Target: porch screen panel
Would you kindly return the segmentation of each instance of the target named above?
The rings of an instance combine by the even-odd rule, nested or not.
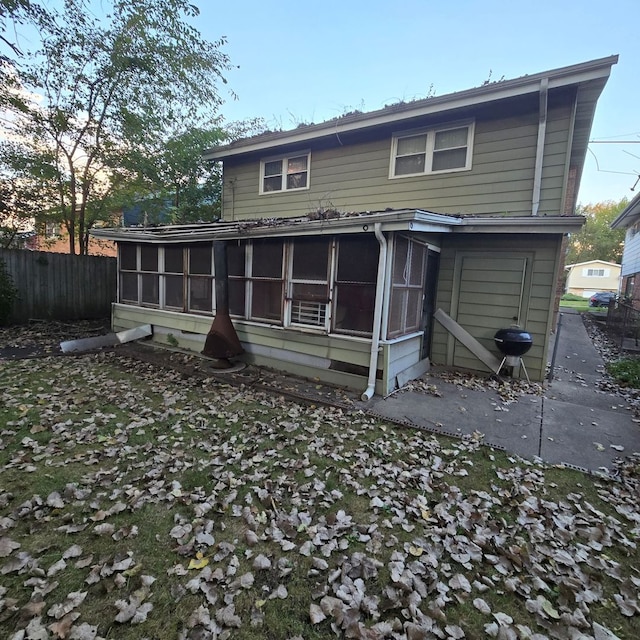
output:
[[[141,286],[141,303],[154,306],[159,305],[159,280],[158,257],[158,249],[157,245],[140,245],[140,252]]]
[[[372,236],[358,236],[356,237],[343,237],[339,239],[337,266],[334,293],[335,300],[334,319],[334,330],[338,332],[372,335],[379,251],[379,242]]]
[[[229,306],[229,313],[233,315],[244,317],[246,312],[246,244],[236,243],[230,242],[227,246],[228,286]]]
[[[212,245],[208,243],[201,246],[197,245],[191,246],[188,251],[189,255],[188,265],[189,273],[188,281],[189,283],[189,309],[193,311],[212,313],[213,309],[213,260]]]
[[[251,274],[250,282],[251,286],[251,312],[249,316],[253,319],[281,323],[282,319],[283,295],[283,257],[284,253],[283,242],[279,240],[253,240],[252,249]]]
[[[422,312],[422,303],[424,292],[425,260],[427,253],[427,247],[419,243],[397,235],[394,245],[392,284],[388,328],[388,337],[391,338],[415,332],[421,330]]]
[[[291,323],[296,324],[302,324],[325,327],[327,319],[327,311],[329,299],[329,286],[328,277],[331,240],[324,238],[300,238],[295,240],[293,247],[291,287],[290,295],[291,299]]]
[[[128,244],[122,243],[118,245],[120,277],[119,299],[120,303],[139,304],[139,293],[138,252],[138,246],[134,244]]]
[[[164,304],[167,307],[183,310],[184,306],[184,250],[182,246],[170,246],[164,248],[164,293],[165,297]]]

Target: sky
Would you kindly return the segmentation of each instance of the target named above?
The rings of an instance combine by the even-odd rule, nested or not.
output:
[[[621,56],[599,100],[591,136],[592,143],[587,154],[578,200],[583,205],[632,197],[640,191],[640,39],[637,35],[640,15],[640,0],[455,0],[327,0],[298,3],[257,0],[194,0],[201,12],[194,24],[206,39],[228,38],[223,50],[237,67],[227,74],[228,86],[238,97],[231,99],[226,88],[220,90],[226,100],[220,112],[228,122],[262,117],[270,128],[290,129],[301,123],[318,123],[354,110],[372,111],[401,100],[418,99],[473,88],[489,80],[510,79],[617,54]]]

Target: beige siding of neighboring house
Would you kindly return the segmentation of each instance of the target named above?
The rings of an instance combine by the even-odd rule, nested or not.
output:
[[[437,306],[445,311],[485,347],[501,358],[493,340],[496,331],[512,324],[520,288],[522,292],[522,304],[519,325],[530,333],[533,339],[533,347],[523,358],[531,380],[543,380],[547,362],[548,338],[551,328],[551,308],[558,268],[558,257],[561,238],[557,236],[510,236],[507,242],[504,237],[479,234],[475,236],[445,236],[443,240],[440,267]],[[466,369],[488,370],[483,364],[440,325],[436,323],[432,351],[432,363]],[[471,261],[468,270],[464,269],[464,260]]]
[[[538,129],[537,113],[525,115],[476,120],[472,170],[414,177],[389,179],[391,136],[367,142],[311,151],[310,189],[259,195],[259,159],[255,156],[249,161],[225,160],[223,215],[226,221],[304,215],[319,208],[336,208],[341,211],[383,210],[387,208],[420,208],[441,213],[531,215],[535,160]],[[569,107],[549,109],[545,140],[540,213],[559,214],[561,209],[570,115]]]
[[[586,297],[590,297],[593,293],[601,291],[607,291],[618,292],[621,269],[622,266],[603,261],[594,260],[574,265],[570,268],[567,276],[566,287],[567,293]],[[585,273],[588,269],[604,269],[606,276],[590,276]]]

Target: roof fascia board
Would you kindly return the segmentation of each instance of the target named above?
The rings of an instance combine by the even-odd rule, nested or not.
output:
[[[419,117],[519,96],[539,92],[541,80],[547,79],[549,90],[599,79],[606,79],[610,74],[611,66],[617,62],[617,55],[603,59],[506,81],[428,99],[415,106],[408,105],[395,110],[388,108],[366,114],[352,121],[342,121],[338,120],[322,123],[312,130],[284,132],[266,140],[257,140],[251,143],[251,138],[235,147],[233,145],[204,151],[204,158],[210,160],[218,160],[226,158],[304,142],[337,134],[385,125],[411,118]]]
[[[637,194],[619,215],[614,220],[609,226],[614,229],[623,228],[627,228],[634,224],[640,216],[640,194]]]
[[[578,263],[574,263],[566,265],[565,264],[565,268],[570,268],[577,267],[589,264],[597,263],[602,264],[613,266],[620,266],[620,264],[612,262],[600,260],[594,259],[596,260],[591,260]]]
[[[554,233],[568,233],[578,231],[585,224],[585,218],[581,216],[543,216],[539,217],[524,216],[513,218],[466,218],[461,226],[454,228],[453,231],[459,233],[530,233],[535,234]]]
[[[138,242],[154,244],[192,243],[218,240],[234,240],[246,238],[311,236],[371,232],[375,222],[379,222],[384,232],[400,231],[430,233],[498,233],[502,234],[517,233],[566,233],[579,230],[586,220],[581,216],[545,216],[534,218],[527,216],[512,218],[458,218],[418,210],[366,215],[330,220],[296,222],[282,225],[246,227],[235,224],[212,225],[198,229],[192,226],[185,228],[166,227],[165,230],[98,229],[91,231],[94,237],[122,242]]]

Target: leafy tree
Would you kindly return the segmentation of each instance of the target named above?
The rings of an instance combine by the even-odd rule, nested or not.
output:
[[[621,263],[624,240],[624,230],[610,228],[610,224],[628,204],[628,200],[624,197],[620,202],[608,201],[593,204],[579,205],[576,210],[576,214],[586,216],[586,223],[579,232],[572,234],[569,239],[566,263],[571,264],[593,260],[600,260]]]
[[[134,200],[149,221],[158,222],[158,211],[170,214],[169,221],[178,224],[215,221],[221,216],[222,173],[220,164],[204,160],[203,151],[213,146],[264,130],[264,123],[262,118],[228,124],[224,129],[219,126],[209,128],[197,127],[170,136],[159,149],[151,152],[147,149],[133,160],[132,171],[137,172],[137,180],[130,183],[129,205]]]
[[[89,229],[109,216],[124,197],[130,197],[139,176],[136,159],[156,157],[166,141],[186,136],[194,127],[201,131],[210,129],[221,101],[217,86],[230,66],[228,57],[220,50],[226,41],[206,42],[189,22],[199,11],[187,0],[111,0],[93,4],[82,0],[65,0],[62,10],[51,13],[49,22],[39,24],[41,38],[37,52],[19,59],[12,46],[6,58],[14,60],[13,70],[21,101],[2,100],[2,104],[12,112],[7,125],[13,135],[12,149],[4,145],[2,152],[5,169],[16,172],[16,146],[34,170],[20,173],[24,191],[33,197],[32,206],[62,222],[69,234],[70,253],[87,253]],[[173,181],[177,193],[202,178],[189,171],[187,183]],[[50,197],[44,182],[56,192],[53,201]],[[97,18],[104,6],[109,6],[110,12]],[[37,3],[17,0],[20,7]],[[0,92],[11,94],[3,83]]]
[[[150,221],[154,221],[158,211],[171,214],[169,221],[173,223],[208,222],[217,220],[220,216],[221,192],[221,168],[206,161],[201,157],[204,150],[227,139],[227,133],[219,127],[209,128],[194,127],[190,130],[177,133],[168,138],[153,154],[146,150],[133,160],[132,171],[137,172],[137,179],[129,183],[130,189],[129,202],[134,201]]]

